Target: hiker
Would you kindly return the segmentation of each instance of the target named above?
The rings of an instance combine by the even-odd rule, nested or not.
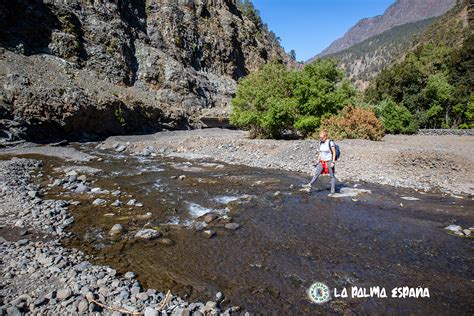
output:
[[[304,188],[310,191],[312,186],[317,180],[321,174],[329,174],[330,178],[331,188],[331,194],[335,194],[335,186],[336,182],[335,173],[336,147],[334,141],[330,140],[328,136],[328,131],[324,128],[320,133],[319,155],[318,156],[316,168],[314,176],[308,184],[304,185]]]

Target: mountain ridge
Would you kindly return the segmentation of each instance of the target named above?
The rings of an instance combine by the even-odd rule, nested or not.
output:
[[[382,33],[396,26],[418,21],[441,15],[447,11],[455,5],[456,0],[397,0],[382,13],[384,14],[368,18],[363,18],[347,31],[341,38],[337,39],[319,54],[307,61],[310,62],[316,58],[341,51],[365,40],[371,37]]]

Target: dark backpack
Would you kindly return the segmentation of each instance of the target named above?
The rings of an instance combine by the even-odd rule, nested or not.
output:
[[[340,157],[340,149],[339,145],[338,145],[332,140],[330,140],[329,143],[330,145],[332,141],[333,145],[334,144],[336,154],[335,161],[337,161]]]

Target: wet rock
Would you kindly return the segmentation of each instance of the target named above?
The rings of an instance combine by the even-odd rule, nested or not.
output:
[[[135,235],[135,238],[143,239],[148,240],[155,239],[153,238],[158,238],[161,234],[161,233],[153,229],[141,229],[143,230],[139,230]]]
[[[109,235],[113,236],[117,236],[123,233],[124,229],[123,225],[121,224],[115,224],[111,229],[109,232]]]
[[[444,228],[447,230],[454,232],[461,231],[462,227],[461,229],[461,226],[457,225],[452,225],[454,224],[450,225]]]
[[[419,198],[407,196],[403,196],[400,198],[405,200],[412,201],[416,201],[420,200]]]
[[[103,199],[99,198],[98,198],[94,200],[92,204],[95,205],[99,206],[102,205],[106,204],[107,201]]]
[[[232,230],[236,230],[240,228],[240,225],[237,223],[227,223],[225,226],[226,229]]]
[[[204,230],[203,233],[205,237],[210,238],[214,237],[216,234],[216,232],[212,230]]]
[[[123,145],[119,145],[119,146],[115,148],[116,153],[117,152],[121,152],[125,151],[127,147]]]
[[[216,219],[217,219],[218,216],[215,214],[209,213],[204,216],[204,221],[209,224],[210,223]]]
[[[158,240],[159,243],[166,246],[170,246],[174,244],[174,242],[170,239],[166,238],[162,238]]]

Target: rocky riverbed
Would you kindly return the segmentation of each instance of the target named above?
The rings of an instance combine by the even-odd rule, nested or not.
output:
[[[474,194],[474,137],[467,135],[386,135],[382,141],[356,140],[345,140],[338,142],[343,153],[336,166],[336,176],[341,181],[364,181],[368,182],[427,191],[440,191],[455,194]],[[165,132],[142,136],[123,136],[111,137],[101,144],[101,148],[149,155],[154,153],[187,158],[209,158],[233,164],[241,164],[254,167],[278,169],[301,172],[311,175],[314,169],[313,163],[317,156],[318,140],[272,140],[248,139],[247,132],[221,129],[207,129],[203,130]]]
[[[0,314],[19,315],[26,313],[35,314],[110,314],[114,315],[131,314],[157,315],[161,312],[177,315],[198,315],[211,314],[215,315],[220,313],[218,302],[196,303],[190,304],[178,297],[151,289],[144,289],[136,279],[135,273],[131,272],[119,275],[116,270],[108,266],[93,265],[87,260],[91,258],[77,249],[64,248],[60,241],[72,235],[64,230],[75,221],[67,209],[72,204],[64,200],[49,200],[41,198],[45,190],[33,184],[33,178],[42,178],[43,174],[38,172],[41,162],[36,159],[13,159],[0,161],[0,245],[1,261]],[[76,181],[74,174],[70,172],[65,182],[72,183]],[[228,314],[239,309],[234,306],[221,314]],[[222,299],[222,294],[216,298]]]
[[[29,144],[1,151],[0,190],[1,313],[77,314],[86,313],[120,314],[141,313],[154,316],[163,309],[174,315],[229,314],[245,314],[245,310],[259,312],[341,313],[345,311],[368,313],[386,310],[436,313],[441,308],[462,314],[474,311],[470,299],[472,274],[469,270],[472,260],[473,201],[467,190],[438,192],[432,181],[425,187],[406,189],[366,182],[340,176],[337,198],[327,197],[326,178],[319,182],[312,194],[300,192],[298,186],[309,179],[303,166],[312,156],[302,154],[316,149],[313,141],[270,141],[246,139],[243,132],[220,130],[207,130],[110,139],[102,143],[72,144],[62,148]],[[381,285],[388,288],[401,285],[419,284],[429,287],[436,299],[409,301],[368,299],[358,300],[335,299],[323,306],[316,306],[307,299],[306,292],[311,283],[320,280],[332,287]],[[398,148],[401,156],[407,147],[400,138],[387,138],[390,149],[381,149],[380,143],[366,142],[367,150],[379,164]],[[341,146],[345,155],[354,154],[361,143],[344,141]],[[375,174],[390,179],[401,167],[396,166],[391,169],[376,169]],[[450,145],[440,141],[438,147],[432,145],[431,151],[444,157]],[[461,148],[452,160],[471,151],[462,138],[454,146]],[[470,175],[469,157],[458,166]],[[418,152],[425,156],[430,151],[420,145]],[[284,170],[302,167],[303,173]],[[398,176],[397,180],[406,185],[411,183]],[[424,169],[417,166],[415,174],[419,175]],[[438,170],[436,166],[430,173],[434,178]],[[170,288],[175,295],[165,295]],[[263,168],[248,167],[263,164]]]

